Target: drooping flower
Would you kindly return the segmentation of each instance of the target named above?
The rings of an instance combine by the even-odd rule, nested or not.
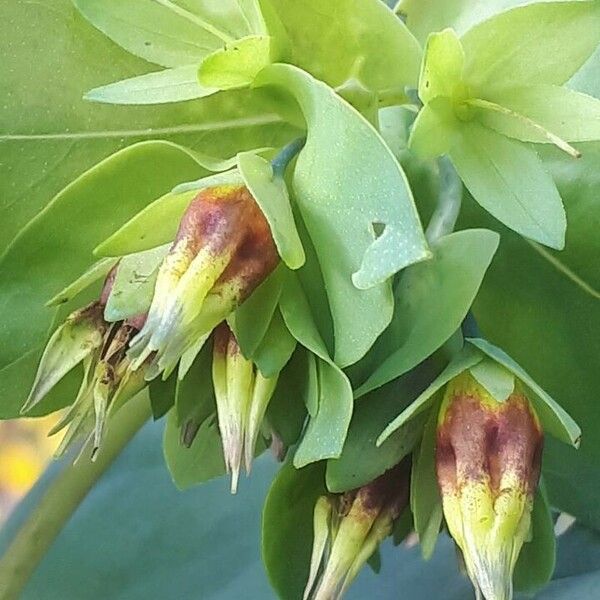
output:
[[[134,372],[126,353],[130,341],[143,324],[145,314],[123,321],[109,323],[104,318],[104,310],[114,282],[117,264],[108,275],[98,300],[72,313],[51,337],[43,353],[29,397],[21,410],[26,412],[41,402],[56,384],[79,363],[83,363],[83,379],[77,396],[59,423],[50,432],[50,436],[69,426],[56,453],[60,455],[76,441],[83,438],[82,452],[91,445],[91,457],[95,457],[104,435],[109,410],[115,410],[145,387],[144,369]]]
[[[323,496],[318,499],[314,511],[314,536],[309,577],[304,594],[304,600],[329,600],[341,598],[361,569],[382,541],[391,534],[394,522],[408,505],[409,497],[410,459],[406,459],[367,485],[343,494]]]
[[[214,327],[228,316],[277,266],[279,259],[267,221],[247,188],[240,185],[223,185],[202,190],[190,204],[182,219],[174,242],[159,270],[152,301],[144,327],[132,340],[129,354],[135,370],[154,354],[148,378],[161,374],[166,378],[186,353],[197,353]]]
[[[236,493],[242,461],[245,463],[246,473],[250,472],[260,428],[268,405],[277,384],[278,376],[267,378],[262,375],[251,360],[247,360],[242,354],[236,338],[225,322],[215,329],[213,352],[213,380],[219,424],[226,466],[232,477],[231,492]]]
[[[438,419],[436,458],[437,474],[442,497],[445,518],[450,533],[462,551],[468,574],[478,592],[487,600],[510,600],[512,596],[512,574],[521,549],[529,534],[534,495],[540,475],[543,434],[537,415],[519,384],[504,402],[496,401],[467,370],[452,380],[447,386]]]

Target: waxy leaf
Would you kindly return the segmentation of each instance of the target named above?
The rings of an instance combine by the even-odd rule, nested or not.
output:
[[[423,107],[419,112],[414,122],[408,143],[410,150],[422,159],[431,159],[448,153],[452,147],[458,134],[460,123],[455,114],[452,101],[448,98],[441,96],[434,99]]]
[[[438,405],[436,402],[430,409],[418,450],[413,453],[410,493],[410,504],[414,522],[415,531],[419,536],[422,555],[425,560],[430,559],[434,551],[442,523],[443,517],[442,501],[437,480],[435,457],[437,438]]]
[[[164,245],[150,250],[125,256],[120,260],[104,312],[105,321],[113,322],[123,320],[146,313],[152,301],[158,268],[169,250],[169,245]]]
[[[430,356],[450,338],[464,319],[475,297],[497,248],[499,239],[497,234],[488,230],[466,230],[443,237],[434,245],[434,259],[409,268],[402,275],[395,291],[396,303],[392,322],[364,361],[374,370],[356,392],[357,397],[402,375]]]
[[[216,93],[219,89],[201,86],[198,81],[198,65],[189,65],[181,67],[150,73],[120,81],[90,90],[85,94],[84,99],[91,101],[112,104],[130,104],[135,105],[158,104],[184,101],[201,98]]]
[[[484,355],[470,344],[466,344],[459,354],[458,353],[448,365],[420,395],[387,426],[377,439],[377,445],[382,445],[389,436],[406,423],[430,407],[436,399],[436,394],[450,381],[459,374],[477,364],[482,360]]]
[[[246,33],[247,25],[234,0],[219,1],[226,6],[217,11],[211,10],[211,3],[206,1],[195,3],[195,10],[190,10],[180,2],[169,0],[139,0],[135,3],[121,0],[74,0],[75,6],[92,24],[126,50],[146,60],[167,67],[175,67],[199,63],[202,58],[226,42]]]
[[[442,32],[431,34],[428,38],[425,53],[420,75],[418,93],[423,103],[427,103],[439,96],[453,98],[458,91],[456,86],[461,84],[465,58],[464,52],[461,43],[453,29],[446,29]]]
[[[572,142],[590,141],[600,139],[600,100],[564,87],[539,84],[495,92],[490,97],[494,102],[526,117],[564,140]],[[537,131],[523,127],[520,123],[501,114],[487,112],[480,116],[480,122],[507,136],[531,142],[546,143],[550,141]]]
[[[461,39],[466,54],[465,78],[476,95],[495,89],[537,84],[550,84],[563,85],[584,63],[598,46],[600,26],[600,4],[596,0],[587,2],[541,2],[514,8],[493,17],[469,30]]]
[[[268,36],[249,36],[224,45],[223,49],[218,50],[204,59],[201,64],[198,73],[198,78],[201,85],[207,88],[213,88],[225,90],[246,86],[252,83],[257,74],[266,66],[277,60],[272,50],[272,39]]]
[[[283,369],[290,359],[297,345],[297,341],[289,331],[283,319],[279,310],[276,310],[263,339],[253,356],[254,361],[264,377],[274,377]]]
[[[363,398],[356,404],[351,423],[341,456],[336,459],[330,459],[327,464],[326,481],[328,489],[332,492],[342,492],[357,488],[368,483],[399,463],[405,456],[411,452],[421,437],[424,419],[416,418],[410,421],[400,428],[380,446],[375,445],[377,438],[385,426],[424,389],[427,381],[431,379],[431,366],[427,365],[413,371],[388,386],[375,391]]]
[[[402,93],[405,86],[416,87],[421,55],[420,46],[403,23],[379,0],[329,0],[325,3],[320,0],[277,0],[273,4],[289,36],[294,64],[313,74],[317,78],[332,86],[339,86],[352,79],[357,79],[366,89],[376,91],[393,89]]]
[[[279,598],[283,600],[297,600],[301,597],[308,578],[313,538],[313,513],[317,499],[326,492],[324,481],[324,464],[314,464],[297,471],[290,461],[280,471],[271,485],[264,507],[262,525],[262,555],[269,579]]]
[[[295,273],[289,272],[283,287],[280,305],[282,316],[288,329],[301,344],[317,356],[318,408],[310,420],[294,457],[294,465],[298,468],[312,462],[328,458],[337,458],[341,453],[352,414],[353,406],[352,389],[348,378],[330,358],[312,317],[309,305]]]
[[[275,176],[270,162],[252,153],[243,153],[238,156],[238,168],[246,184],[269,223],[275,244],[282,259],[290,269],[299,269],[305,262],[304,250],[295,224],[286,184],[282,177]]]
[[[474,122],[462,124],[456,144],[450,149],[450,156],[455,167],[468,190],[482,207],[507,226],[526,237],[550,247],[560,249],[564,247],[566,220],[561,198],[549,174],[545,169],[536,153],[519,142],[511,140]]]
[[[581,437],[581,431],[579,427],[563,408],[551,397],[512,359],[502,350],[483,339],[469,338],[469,342],[510,371],[521,381],[532,394],[530,399],[539,417],[544,429],[553,436],[567,444],[578,447]]]
[[[470,373],[487,391],[497,402],[504,402],[513,393],[515,385],[515,378],[513,374],[500,364],[494,360],[485,358],[482,361],[470,368]]]
[[[303,110],[308,126],[306,145],[299,155],[294,172],[293,185],[298,205],[319,260],[333,319],[336,344],[335,361],[345,367],[360,359],[391,320],[392,301],[388,278],[401,269],[430,255],[407,182],[402,170],[380,136],[366,120],[330,88],[299,69],[289,65],[273,65],[263,71],[256,82],[260,85],[274,85],[285,88],[293,94]],[[333,140],[335,151],[323,153],[322,149],[330,146]],[[375,230],[375,224],[384,230],[378,237]]]
[[[117,263],[119,258],[103,258],[95,263],[73,282],[71,283],[60,292],[47,302],[47,306],[57,306],[69,302],[80,293],[85,290],[90,286],[106,276]]]

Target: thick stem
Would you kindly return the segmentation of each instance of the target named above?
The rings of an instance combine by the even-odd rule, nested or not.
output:
[[[52,482],[39,503],[22,525],[0,561],[0,600],[14,600],[18,599],[27,582],[53,542],[90,490],[136,433],[151,416],[151,408],[146,394],[139,394],[124,406],[111,424],[95,462],[82,459],[75,465],[66,464],[62,471]]]
[[[447,157],[441,157],[438,162],[440,177],[440,191],[438,200],[438,204],[431,218],[427,228],[426,235],[428,242],[432,244],[440,238],[453,232],[457,220],[460,212],[463,190],[462,183],[451,162]]]

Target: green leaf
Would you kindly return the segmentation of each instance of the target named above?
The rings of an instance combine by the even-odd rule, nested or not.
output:
[[[324,464],[315,464],[297,471],[289,461],[280,471],[270,488],[264,507],[262,526],[262,557],[269,579],[279,598],[283,600],[295,600],[301,598],[309,573],[313,536],[313,514],[315,503],[320,496],[326,493],[324,482]]]
[[[370,482],[398,463],[413,450],[421,435],[424,419],[415,418],[399,429],[380,446],[375,445],[377,438],[386,425],[405,407],[423,390],[430,368],[422,368],[407,375],[387,387],[376,391],[359,401],[356,405],[341,457],[327,461],[326,481],[328,489],[332,492],[342,492],[357,488]]]
[[[523,546],[516,564],[513,578],[515,587],[518,591],[532,592],[537,591],[549,583],[554,572],[556,563],[556,540],[554,530],[554,524],[544,484],[542,480],[535,496],[532,515],[531,532],[532,539]]]
[[[475,95],[485,91],[540,83],[562,85],[584,64],[599,44],[598,33],[600,29],[600,2],[541,2],[511,9],[473,27],[461,39],[466,54],[465,79],[475,91]]]
[[[69,302],[80,293],[101,279],[104,278],[117,263],[119,258],[103,258],[95,263],[90,267],[79,277],[67,286],[46,303],[47,306],[57,306]]]
[[[263,339],[253,358],[258,368],[265,377],[273,377],[279,373],[288,362],[296,347],[297,342],[287,328],[279,310],[276,310]]]
[[[565,214],[561,199],[551,177],[545,169],[536,153],[518,142],[511,140],[476,123],[463,123],[456,143],[450,151],[450,158],[467,188],[479,204],[504,224],[524,236],[556,249],[562,249],[564,245],[566,222]]]
[[[590,141],[600,139],[600,100],[564,87],[539,84],[496,92],[491,97],[493,101],[515,112],[525,116],[566,141],[575,142]],[[505,135],[526,141],[541,143],[549,142],[537,131],[523,127],[516,121],[500,114],[487,112],[482,114],[482,123]]]
[[[425,560],[429,560],[433,554],[442,523],[443,515],[442,500],[440,494],[436,473],[435,458],[438,412],[438,407],[436,403],[431,409],[424,428],[421,442],[417,452],[413,452],[413,461],[411,474],[410,503],[413,516],[415,531],[419,536],[422,555]]]
[[[293,462],[296,468],[300,468],[314,462],[329,458],[335,458],[341,455],[353,411],[352,390],[349,381],[344,374],[335,364],[318,359],[317,364],[319,397],[318,398],[318,409],[315,415],[309,420],[295,454]]]
[[[232,40],[230,28],[245,33],[246,24],[234,0],[224,0],[222,9],[215,13],[221,13],[217,22],[208,2],[195,2],[194,10],[189,10],[172,0],[139,0],[134,3],[121,0],[73,0],[75,5],[87,20],[115,42],[128,51],[146,60],[167,67],[174,67],[198,63],[205,56],[222,45],[223,41]]]
[[[230,326],[234,333],[242,352],[246,358],[253,358],[268,330],[279,302],[284,277],[283,268],[279,267],[264,280],[240,306],[230,318]]]
[[[420,110],[414,122],[409,139],[409,148],[420,158],[424,160],[447,154],[454,144],[459,131],[460,123],[455,114],[453,105],[450,99],[440,96],[432,100]]]
[[[104,312],[105,321],[114,322],[123,320],[146,313],[150,306],[152,299],[159,266],[169,250],[169,245],[163,245],[151,250],[125,256],[120,261],[107,303]]]
[[[365,360],[372,370],[368,378],[356,391],[357,397],[402,375],[424,360],[444,344],[461,325],[475,297],[498,246],[499,238],[497,234],[488,230],[464,230],[441,238],[434,247],[434,259],[411,267],[402,275],[395,291],[396,304],[392,323],[377,342]]]
[[[273,55],[271,36],[255,36],[246,37],[226,44],[224,48],[212,53],[203,60],[198,71],[198,78],[201,85],[207,88],[213,88],[225,90],[248,86],[253,82],[257,74],[265,67],[275,61],[277,57]]]
[[[497,362],[486,358],[477,364],[470,368],[470,373],[488,392],[497,402],[504,402],[513,393],[515,383],[513,374]]]
[[[469,342],[517,376],[533,395],[530,399],[533,404],[545,430],[563,442],[578,447],[581,437],[581,431],[578,425],[560,405],[548,394],[509,356],[502,350],[483,339],[469,338]]]
[[[391,292],[387,278],[412,263],[428,258],[429,252],[408,185],[403,172],[380,136],[366,120],[325,85],[304,72],[290,65],[273,65],[262,72],[257,82],[260,86],[270,84],[286,88],[295,96],[301,106],[308,124],[307,141],[297,160],[293,181],[297,202],[318,257],[326,288],[333,318],[336,343],[335,361],[345,367],[360,359],[389,322],[392,308]],[[333,139],[336,151],[323,153],[323,149],[331,145]],[[376,235],[374,223],[384,229],[380,236]],[[380,175],[374,180],[371,175],[374,171]]]
[[[451,29],[446,29],[441,32],[432,34],[428,37],[419,82],[418,90],[421,101],[426,104],[440,96],[454,98],[458,86],[462,83],[462,75],[465,59],[464,51],[456,33]]]
[[[166,463],[174,483],[181,490],[185,490],[192,486],[200,484],[225,474],[225,465],[218,426],[215,413],[201,423],[190,447],[186,447],[181,440],[181,432],[177,420],[176,412],[172,408],[167,417],[164,433],[163,448]]]
[[[379,436],[376,444],[381,445],[399,428],[421,413],[429,408],[436,399],[436,394],[450,381],[459,374],[475,365],[482,360],[483,356],[481,352],[469,345],[465,345],[463,349],[418,397],[392,421],[388,425]]]
[[[197,74],[198,68],[196,64],[151,73],[123,80],[93,89],[86,93],[84,98],[89,101],[113,104],[128,104],[137,105],[158,104],[185,101],[201,98],[218,92],[217,88],[204,87],[199,84]]]
[[[154,420],[158,420],[165,416],[174,405],[176,398],[177,374],[172,374],[166,381],[161,378],[157,378],[148,383],[148,393],[150,400],[151,407]]]
[[[318,0],[279,0],[273,4],[287,32],[291,44],[294,63],[331,86],[338,86],[355,77],[367,89],[375,91],[393,88],[402,92],[405,86],[416,87],[421,57],[421,51],[419,45],[402,22],[379,0],[329,0],[325,3]]]
[[[274,176],[270,162],[252,153],[243,153],[238,156],[238,168],[246,184],[268,221],[278,251],[282,259],[290,269],[299,269],[306,261],[303,247],[295,224],[286,184],[282,178]]]

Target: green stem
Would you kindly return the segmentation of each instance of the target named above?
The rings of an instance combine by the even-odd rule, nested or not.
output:
[[[441,157],[438,161],[440,180],[440,191],[438,200],[438,204],[431,218],[426,231],[426,237],[431,245],[440,238],[453,232],[460,212],[463,190],[462,183],[455,169],[450,160],[446,157]]]
[[[150,402],[145,394],[139,394],[123,407],[109,429],[105,440],[95,462],[81,459],[76,465],[66,464],[62,471],[51,483],[37,506],[22,525],[0,561],[0,600],[17,600],[30,577],[55,539],[91,489],[126,445],[151,416]]]

